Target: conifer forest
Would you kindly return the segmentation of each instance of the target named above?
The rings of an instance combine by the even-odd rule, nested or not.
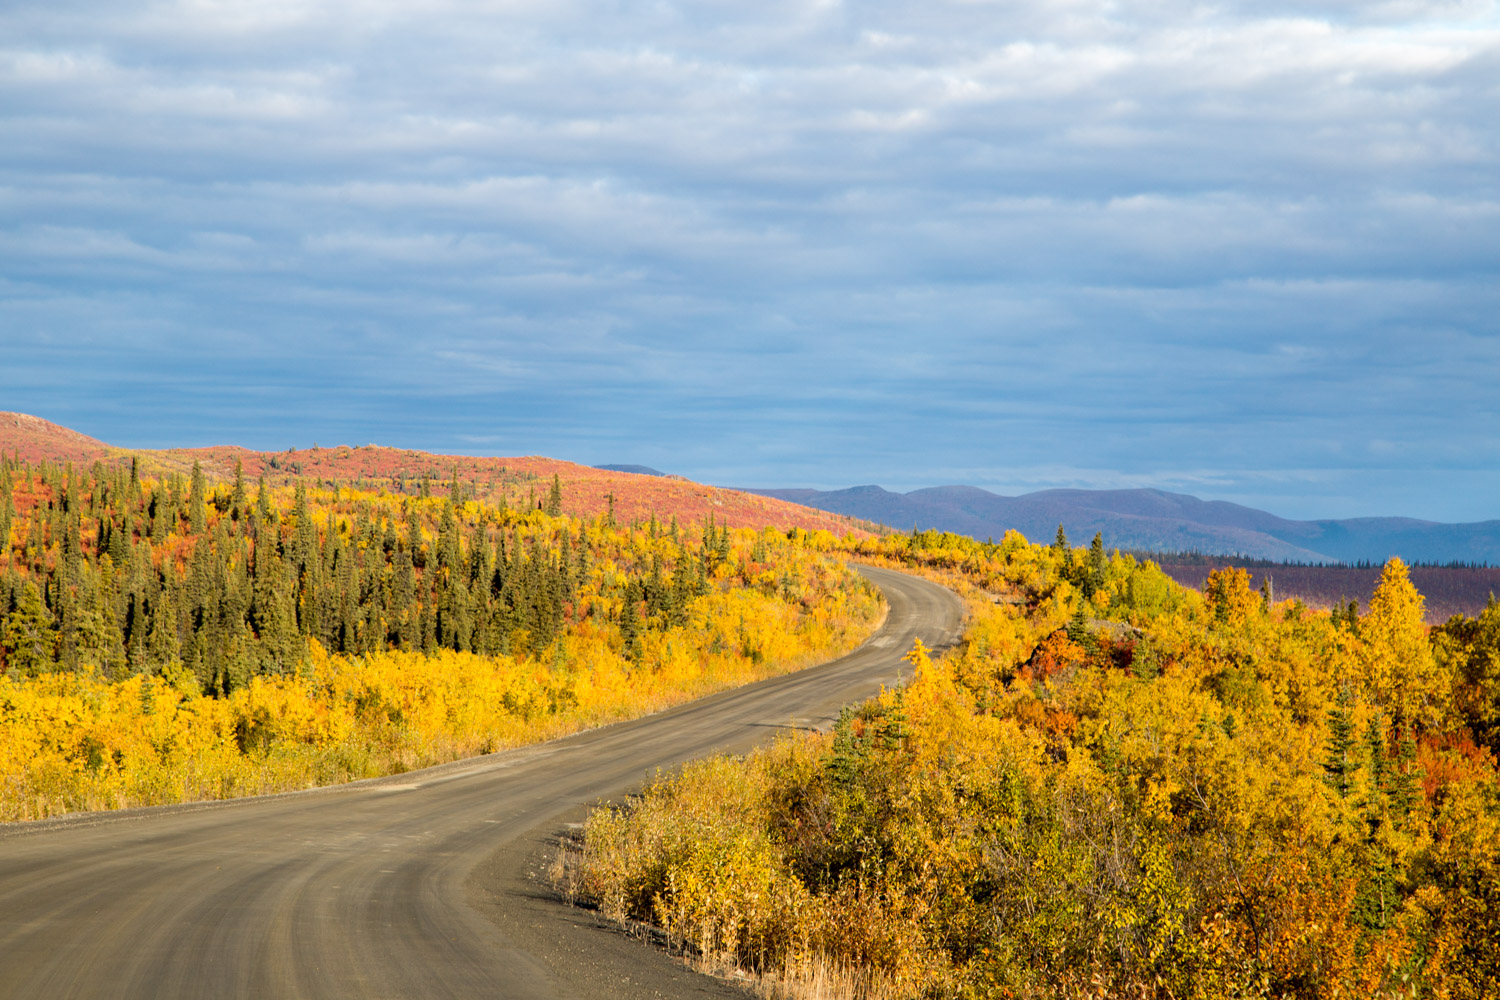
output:
[[[831,657],[857,644],[878,623],[879,594],[828,553],[830,535],[644,521],[618,524],[609,512],[587,519],[566,516],[558,480],[534,506],[478,503],[459,480],[412,495],[295,480],[276,486],[241,475],[211,485],[195,462],[191,475],[142,476],[133,462],[91,468],[0,461],[0,820],[37,818],[69,811],[229,797],[391,773],[637,715],[724,687]]]

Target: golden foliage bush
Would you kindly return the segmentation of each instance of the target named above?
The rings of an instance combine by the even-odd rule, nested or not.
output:
[[[860,554],[951,579],[959,573],[974,614],[962,645],[938,662],[918,645],[912,684],[845,713],[830,733],[780,743],[741,760],[715,759],[656,782],[637,799],[591,818],[573,885],[612,914],[657,922],[689,952],[756,972],[768,995],[869,997],[1475,997],[1500,991],[1500,788],[1494,756],[1475,741],[1477,720],[1488,695],[1488,633],[1459,621],[1429,639],[1403,566],[1393,561],[1368,616],[1350,621],[1287,602],[1269,607],[1235,571],[1215,575],[1205,596],[1180,591],[1147,562],[1092,556],[1094,579],[1072,584],[1087,558],[1006,539],[993,547],[928,532],[859,543]]]

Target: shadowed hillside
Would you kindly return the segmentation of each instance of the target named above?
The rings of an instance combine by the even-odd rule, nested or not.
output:
[[[1267,565],[1262,561],[1204,557],[1188,559],[1149,555],[1176,583],[1202,591],[1211,572],[1230,566],[1245,568],[1251,575],[1251,587],[1258,590],[1269,576],[1275,600],[1298,599],[1313,608],[1328,609],[1352,600],[1366,609],[1382,574],[1380,566],[1306,565]],[[1424,620],[1429,624],[1440,624],[1456,614],[1476,615],[1482,611],[1491,595],[1500,595],[1500,567],[1442,566],[1414,566],[1409,569],[1411,581],[1424,598]]]

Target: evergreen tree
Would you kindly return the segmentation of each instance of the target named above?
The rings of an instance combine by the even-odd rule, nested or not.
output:
[[[419,630],[416,625],[416,579],[410,551],[398,551],[392,562],[391,613],[395,628],[393,643],[405,650],[415,649],[420,640]]]
[[[1096,532],[1091,543],[1088,558],[1087,567],[1082,589],[1086,597],[1090,598],[1105,586],[1108,566],[1108,560],[1102,541],[1102,533]]]
[[[460,569],[462,565],[458,521],[453,503],[450,499],[443,506],[439,529],[437,548],[437,568],[450,574]]]
[[[227,696],[237,689],[247,686],[251,677],[256,671],[256,645],[254,637],[242,622],[238,627],[233,629],[227,639],[218,676],[218,689],[221,694]]]
[[[881,750],[888,752],[894,752],[901,749],[910,734],[909,717],[904,707],[904,689],[899,688],[895,689],[895,702],[883,715],[878,744]]]
[[[261,672],[277,675],[294,674],[300,666],[306,647],[298,631],[295,598],[291,587],[283,582],[271,587],[265,605],[264,614],[259,627],[260,667]]]
[[[11,547],[10,534],[15,516],[10,475],[7,469],[4,475],[0,477],[0,559],[8,558]]]
[[[258,489],[256,501],[256,511],[259,519],[263,525],[275,524],[277,520],[272,504],[271,497],[264,469],[258,479]]]
[[[490,588],[493,576],[493,551],[489,545],[485,521],[481,517],[472,528],[468,545],[468,581],[476,596],[486,603],[490,596]]]
[[[243,461],[237,458],[235,467],[233,488],[230,499],[230,515],[238,523],[248,511],[248,502],[243,470]]]
[[[150,662],[159,670],[164,667],[175,663],[180,659],[181,649],[176,612],[168,593],[163,591],[152,610],[150,632],[147,641],[147,651]]]
[[[187,501],[190,531],[196,536],[201,534],[205,529],[206,481],[199,462],[195,460],[192,467],[190,489]]]
[[[6,616],[3,630],[0,630],[0,652],[4,653],[6,670],[14,676],[33,676],[52,669],[56,664],[58,636],[55,616],[46,607],[36,585],[28,579],[21,589],[15,609]]]
[[[1353,789],[1353,775],[1359,769],[1354,731],[1353,708],[1354,700],[1348,683],[1340,687],[1334,706],[1328,714],[1329,736],[1323,764],[1326,781],[1342,799],[1348,799]]]
[[[843,790],[851,787],[862,768],[866,750],[865,741],[854,729],[856,711],[853,706],[844,706],[833,728],[833,738],[830,757],[826,766],[828,775],[834,787]]]
[[[562,508],[562,496],[559,476],[555,472],[546,503],[545,513],[553,517],[560,516]]]
[[[1412,728],[1408,725],[1403,728],[1389,780],[1389,801],[1398,826],[1405,827],[1409,818],[1421,796],[1420,790],[1421,770],[1417,763],[1417,744]]]
[[[1091,629],[1085,610],[1084,604],[1081,600],[1075,606],[1074,610],[1066,627],[1066,633],[1069,640],[1086,650],[1092,652],[1098,649],[1098,644]]]
[[[108,520],[101,523],[111,525],[106,545],[106,551],[115,566],[122,567],[128,562],[133,542],[133,534],[134,528],[131,514],[127,509],[122,516],[118,526]]]
[[[638,661],[641,652],[639,643],[640,623],[638,613],[639,600],[636,587],[636,581],[632,579],[626,583],[620,613],[620,626],[624,655],[631,660]]]
[[[406,550],[414,567],[423,568],[426,564],[426,555],[423,531],[415,503],[408,501],[406,505],[406,519],[407,523]]]

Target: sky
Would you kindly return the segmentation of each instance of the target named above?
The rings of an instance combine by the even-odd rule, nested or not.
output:
[[[0,410],[27,411],[128,448],[235,443],[258,449],[373,443],[474,455],[542,454],[584,463],[641,463],[717,485],[914,488],[959,482],[1011,494],[1052,487],[1152,487],[1251,504],[1292,518],[1399,514],[1452,521],[1500,518],[1500,3],[1015,0],[953,2],[449,0],[14,0],[0,7]]]

